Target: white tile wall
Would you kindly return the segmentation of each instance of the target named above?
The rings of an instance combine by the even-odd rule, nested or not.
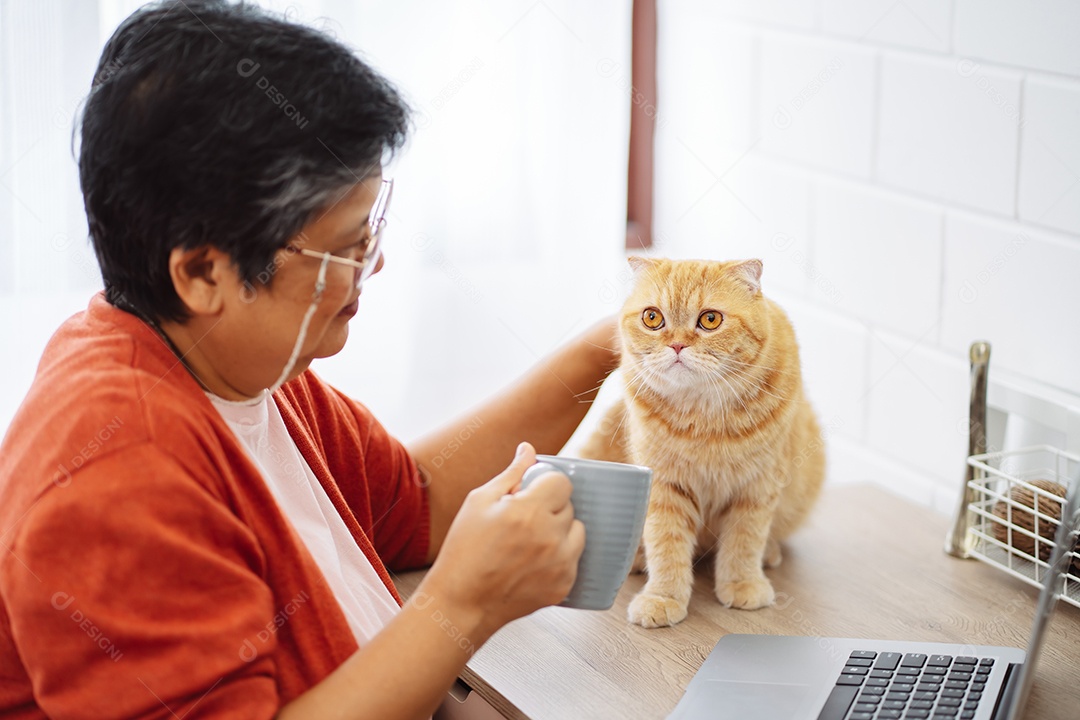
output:
[[[875,52],[853,45],[844,45],[833,42],[809,41],[783,34],[765,36],[762,41],[760,99],[759,108],[761,148],[770,153],[846,174],[869,178],[872,166],[875,65]]]
[[[957,0],[955,27],[955,52],[959,55],[1071,75],[1080,75],[1080,45],[1077,41],[1077,34],[1080,27],[1080,3],[1068,0]]]
[[[863,40],[944,52],[949,50],[951,42],[952,3],[946,0],[907,0],[901,3],[894,0],[822,0],[821,13],[821,30]]]
[[[675,256],[684,255],[688,246],[695,252],[699,243],[715,242],[719,238],[722,222],[732,214],[746,211],[736,205],[720,180],[740,157],[732,149],[694,143],[690,145],[679,136],[672,126],[658,126],[655,142],[655,172],[657,181],[654,185],[654,248],[658,254]]]
[[[810,207],[810,182],[804,174],[770,162],[748,157],[736,165],[725,179],[723,190],[728,210],[720,220],[719,235],[708,255],[729,258],[760,258],[764,261],[763,281],[771,288],[792,292],[804,292],[807,282],[806,266],[809,250],[808,242]]]
[[[1019,217],[1024,220],[1080,234],[1080,83],[1052,78],[1030,78],[1025,85],[1019,183]]]
[[[810,180],[800,171],[746,155],[730,155],[722,150],[711,156],[691,152],[676,138],[668,137],[657,146],[671,144],[671,153],[658,161],[658,172],[671,172],[670,180],[656,186],[656,227],[653,254],[677,257],[761,258],[765,263],[768,282],[783,289],[803,291],[806,280],[802,264],[808,253],[808,219],[810,215]],[[702,163],[702,158],[719,157],[719,163],[710,167]]]
[[[706,154],[718,148],[747,149],[757,138],[752,116],[745,109],[752,104],[754,96],[753,76],[745,70],[756,62],[757,36],[748,30],[729,27],[717,13],[704,8],[691,14],[679,12],[664,3],[658,9],[658,43],[666,49],[658,58],[665,81],[659,88],[659,108],[657,122],[663,132],[669,133],[696,152]],[[699,90],[702,85],[719,89],[717,93],[702,96]]]
[[[839,436],[829,438],[827,446],[827,483],[834,484],[853,482],[869,482],[885,486],[900,496],[922,505],[934,506],[936,491],[944,488],[909,467],[869,450],[866,446]],[[959,488],[959,478],[956,483]]]
[[[816,9],[814,3],[803,0],[703,0],[702,5],[713,5],[723,12],[735,17],[739,17],[776,25],[812,28],[816,25]]]
[[[870,480],[943,512],[953,512],[963,471],[969,378],[967,350],[972,339],[987,338],[993,345],[992,368],[1080,397],[1080,334],[1074,318],[1080,308],[1080,7],[1076,0],[822,0],[818,3],[677,2],[661,10],[673,26],[661,32],[661,88],[668,87],[668,129],[657,131],[656,234],[673,239],[671,253],[722,259],[754,253],[765,259],[764,287],[789,313],[799,338],[806,389],[828,431],[830,483]],[[692,158],[670,129],[684,127],[698,149]],[[685,60],[664,67],[669,53]],[[679,39],[693,36],[693,49]]]
[[[886,54],[882,67],[880,138],[877,169],[880,181],[916,193],[1009,216],[1014,214],[1017,148],[1019,135],[1020,75],[1013,71],[966,65],[952,60],[922,58],[908,55]]]
[[[654,225],[656,253],[679,256],[681,249],[699,242],[714,243],[720,239],[722,224],[730,224],[746,212],[729,190],[731,170],[742,161],[756,138],[753,114],[745,111],[754,104],[753,74],[746,70],[755,66],[758,41],[755,33],[731,27],[718,18],[716,10],[693,2],[672,6],[662,4],[659,8],[658,41],[666,50],[658,57],[659,71],[666,80],[659,87],[659,107],[656,129],[656,176],[665,180],[655,184],[656,220]],[[716,94],[701,94],[700,86],[720,89]]]
[[[876,191],[856,183],[821,181],[816,188],[815,260],[824,281],[812,284],[812,298],[842,313],[913,338],[929,337],[936,340],[939,320],[939,302],[942,212],[930,204],[911,200],[892,193]]]
[[[866,399],[868,404],[867,443],[871,448],[902,464],[916,469],[923,475],[947,486],[962,475],[967,444],[968,386],[969,368],[958,355],[950,355],[916,341],[873,331],[870,341],[870,366]]]
[[[973,339],[989,339],[993,344],[992,364],[1080,394],[1080,328],[1076,321],[1080,306],[1080,241],[1020,224],[990,220],[952,212],[946,219],[946,242],[943,303],[943,346],[957,353],[964,352]]]
[[[866,370],[866,354],[869,336],[866,328],[863,324],[814,307],[796,298],[773,292],[769,294],[784,309],[794,327],[799,345],[804,378],[804,389],[815,410],[820,423],[830,437],[839,435],[861,441],[864,437],[864,394]]]

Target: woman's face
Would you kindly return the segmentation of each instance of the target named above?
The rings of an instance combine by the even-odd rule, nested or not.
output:
[[[212,359],[214,369],[229,386],[244,396],[252,397],[276,381],[285,367],[299,335],[304,315],[311,306],[322,260],[295,251],[303,249],[359,260],[361,247],[370,239],[368,219],[381,185],[381,175],[375,174],[359,182],[291,239],[288,248],[279,250],[261,276],[271,278],[268,284],[244,284],[235,272],[225,274],[222,287],[223,309],[213,325],[198,342],[203,355]],[[332,356],[342,349],[348,336],[348,322],[357,313],[360,291],[354,287],[355,269],[342,263],[328,262],[326,269],[325,289],[310,320],[298,357],[287,379],[292,379],[302,373],[314,358]],[[381,269],[383,262],[380,257],[375,273]]]

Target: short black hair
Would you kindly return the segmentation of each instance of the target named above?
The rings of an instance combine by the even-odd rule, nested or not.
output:
[[[122,22],[105,46],[82,114],[79,171],[89,229],[109,301],[152,320],[185,321],[188,315],[171,282],[167,262],[172,249],[212,246],[228,253],[245,283],[270,282],[274,254],[322,209],[332,204],[363,178],[379,170],[386,156],[403,146],[408,126],[408,108],[393,86],[341,43],[316,29],[290,22],[256,6],[217,0],[175,0],[143,6]]]

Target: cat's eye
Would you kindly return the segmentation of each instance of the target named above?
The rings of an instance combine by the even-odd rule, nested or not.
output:
[[[705,330],[715,330],[721,325],[723,318],[721,313],[714,311],[706,311],[699,316],[698,323],[699,327]]]
[[[650,329],[658,329],[664,325],[664,318],[661,312],[655,308],[648,308],[643,311],[642,317],[642,321],[645,326]]]

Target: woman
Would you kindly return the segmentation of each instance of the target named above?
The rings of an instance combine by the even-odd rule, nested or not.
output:
[[[142,8],[120,26],[105,47],[82,119],[79,167],[90,231],[106,290],[60,328],[44,353],[35,381],[0,449],[0,715],[22,717],[426,717],[432,713],[472,652],[503,624],[563,598],[572,584],[585,533],[571,510],[569,480],[550,473],[522,492],[518,482],[538,450],[557,452],[583,416],[590,393],[614,365],[608,324],[599,324],[479,411],[484,423],[450,453],[459,424],[405,449],[364,409],[307,370],[312,360],[341,350],[364,283],[383,266],[381,234],[393,184],[382,177],[382,160],[404,142],[407,111],[391,86],[336,41],[248,7],[188,0]],[[411,602],[401,607],[388,571],[433,564]]]

